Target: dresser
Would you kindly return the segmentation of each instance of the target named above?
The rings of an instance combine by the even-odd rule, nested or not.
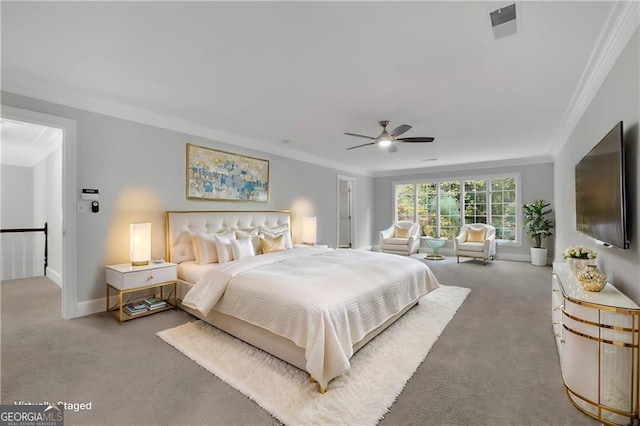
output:
[[[604,424],[613,425],[633,424],[638,418],[639,400],[639,381],[640,360],[638,356],[640,307],[610,283],[600,292],[589,292],[583,289],[566,264],[554,261],[552,281],[552,321],[563,381],[569,398],[575,407]]]

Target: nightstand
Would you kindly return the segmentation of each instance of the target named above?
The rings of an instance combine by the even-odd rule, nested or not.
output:
[[[171,309],[177,309],[177,264],[164,262],[157,264],[153,263],[143,266],[132,266],[128,264],[106,265],[106,311],[121,323],[125,321]],[[157,304],[162,306],[132,314],[124,312],[125,305],[136,302],[143,302],[144,297],[160,299]],[[115,291],[118,297],[117,303],[110,306],[111,289]]]

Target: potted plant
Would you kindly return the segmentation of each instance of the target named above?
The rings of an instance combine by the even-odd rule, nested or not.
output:
[[[531,249],[531,261],[534,266],[545,266],[547,257],[547,249],[542,247],[542,240],[553,235],[551,231],[553,227],[553,222],[545,216],[550,214],[552,210],[549,203],[543,200],[537,200],[530,204],[523,204],[523,224],[528,236],[534,240],[535,244]]]

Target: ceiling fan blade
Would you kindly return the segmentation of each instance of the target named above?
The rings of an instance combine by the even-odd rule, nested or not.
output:
[[[397,138],[396,141],[398,141],[408,143],[421,143],[432,142],[436,139],[432,137],[407,137],[405,138]]]
[[[363,135],[353,133],[349,133],[347,132],[343,134],[357,137],[365,138],[373,140],[377,139],[374,137]]]
[[[367,143],[351,147],[345,149],[348,150],[349,150],[361,147],[377,144],[374,142],[369,142],[371,143]]]
[[[405,124],[399,126],[392,130],[389,134],[392,137],[396,137],[406,132],[412,128],[412,126]]]
[[[386,148],[388,152],[393,153],[398,151],[398,149],[393,143]]]

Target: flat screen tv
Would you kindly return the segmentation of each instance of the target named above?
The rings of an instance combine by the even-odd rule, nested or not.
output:
[[[611,246],[623,249],[628,249],[625,195],[625,165],[623,141],[623,125],[622,121],[615,125],[575,167],[576,203],[576,225],[578,231],[601,242],[606,246]]]

